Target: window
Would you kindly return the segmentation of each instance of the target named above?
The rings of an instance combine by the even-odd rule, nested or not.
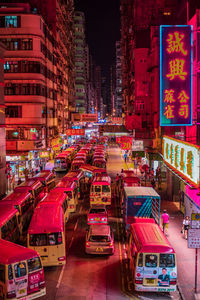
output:
[[[110,237],[105,235],[91,235],[89,239],[90,242],[110,242]]]
[[[11,280],[13,279],[13,275],[12,266],[10,265],[8,265],[8,279]]]
[[[109,193],[110,191],[110,187],[108,186],[102,186],[102,192],[105,193]]]
[[[166,268],[166,267],[171,268],[175,267],[175,259],[174,254],[160,254],[160,267],[163,268],[163,267]]]
[[[40,258],[38,257],[33,257],[35,258],[28,259],[28,271],[29,273],[40,269],[42,268]]]
[[[6,117],[13,118],[22,118],[22,106],[7,106],[5,110]]]
[[[18,24],[18,17],[16,16],[5,16],[5,26],[6,28],[11,27],[16,27],[14,28],[19,27]]]
[[[6,46],[7,50],[11,51],[20,50],[33,50],[33,39],[13,39],[7,38],[9,39],[1,39],[1,43],[2,41]]]
[[[144,254],[140,253],[138,259],[138,267],[142,267],[143,265],[143,255]]]
[[[55,232],[57,233],[41,234],[36,234],[30,235],[30,241],[29,241],[31,246],[39,246],[58,245],[62,243],[62,233],[60,232]]]
[[[145,266],[148,267],[157,267],[157,257],[158,259],[157,255],[149,254],[150,255],[146,255],[145,258]]]
[[[25,276],[27,273],[26,266],[25,262],[21,262],[19,263],[18,263],[14,265],[15,277],[17,278]]]
[[[95,186],[95,192],[100,193],[101,191],[101,186]]]

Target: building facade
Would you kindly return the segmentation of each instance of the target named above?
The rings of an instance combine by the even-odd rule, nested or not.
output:
[[[74,23],[75,45],[75,100],[76,112],[79,113],[85,113],[87,109],[86,96],[86,76],[87,70],[86,65],[87,67],[86,60],[86,53],[85,32],[85,18],[84,13],[79,11],[75,11],[74,16]]]
[[[122,107],[123,103],[122,92],[122,62],[121,47],[121,43],[122,42],[118,41],[116,43],[116,85],[115,102],[115,116],[120,117],[122,116]]]

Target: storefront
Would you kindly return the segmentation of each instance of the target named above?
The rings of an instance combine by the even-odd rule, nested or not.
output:
[[[16,179],[23,178],[25,178],[24,171],[25,169],[29,167],[28,162],[28,152],[27,155],[7,155],[6,158],[6,163],[11,169],[12,174],[9,175],[15,175]]]

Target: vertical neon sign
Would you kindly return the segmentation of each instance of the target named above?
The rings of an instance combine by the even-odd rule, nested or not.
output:
[[[192,79],[193,57],[192,53],[193,45],[192,26],[188,25],[161,25],[160,28],[160,126],[185,126],[192,125]]]

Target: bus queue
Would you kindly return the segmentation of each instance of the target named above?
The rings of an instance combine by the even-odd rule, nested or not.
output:
[[[66,261],[66,232],[65,225],[71,215],[77,211],[81,199],[88,193],[90,210],[87,217],[89,229],[86,233],[85,252],[89,254],[107,254],[112,255],[114,251],[114,236],[109,221],[107,210],[112,205],[112,182],[106,171],[107,154],[105,145],[100,143],[98,145],[86,144],[81,147],[79,145],[66,149],[56,156],[54,166],[54,172],[65,172],[64,176],[57,182],[53,172],[44,170],[35,176],[27,180],[14,189],[13,193],[3,199],[0,203],[0,246],[0,253],[11,246],[11,241],[20,257],[14,261],[9,257],[10,261],[5,268],[5,278],[12,275],[13,284],[0,281],[1,292],[4,299],[18,298],[26,296],[26,299],[33,299],[28,294],[35,293],[34,298],[40,297],[46,293],[43,267],[64,265]],[[168,292],[176,290],[177,274],[176,256],[175,252],[160,229],[156,218],[136,218],[133,212],[127,233],[127,239],[128,259],[135,290],[140,291]],[[121,179],[116,186],[117,195],[120,200],[122,216],[126,210],[124,219],[126,228],[126,220],[130,220],[130,215],[134,210],[133,203],[129,204],[130,191],[132,187],[141,187],[140,178],[131,171],[124,170],[121,175]],[[31,278],[19,291],[17,287],[17,272],[22,272],[20,278],[29,278],[35,271],[38,275],[38,286],[31,285]],[[27,247],[22,251],[20,244],[25,242]],[[147,239],[152,233],[155,237],[154,241]],[[0,266],[7,263],[0,258]],[[167,273],[166,281],[162,280]],[[30,267],[34,262],[35,268]]]

